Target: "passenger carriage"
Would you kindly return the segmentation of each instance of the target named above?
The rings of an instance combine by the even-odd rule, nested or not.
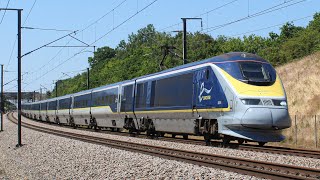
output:
[[[204,136],[207,142],[211,139],[222,139],[226,142],[233,140],[246,141],[269,142],[285,140],[280,131],[291,126],[286,99],[286,95],[280,79],[275,70],[267,61],[254,54],[237,52],[238,53],[228,53],[205,60],[192,63],[134,79],[72,94],[27,105],[37,109],[37,104],[41,104],[39,108],[46,104],[48,119],[72,125],[86,125],[92,127],[106,127],[114,129],[125,128],[132,133],[147,132],[147,134],[160,135],[166,133],[186,135],[199,135]],[[43,116],[42,107],[39,115]]]

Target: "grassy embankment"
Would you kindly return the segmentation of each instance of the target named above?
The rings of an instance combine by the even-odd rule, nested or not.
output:
[[[280,76],[284,85],[287,95],[288,101],[289,111],[292,121],[292,127],[283,133],[288,137],[282,144],[296,145],[296,135],[295,120],[296,118],[297,130],[297,146],[302,147],[315,148],[315,117],[317,114],[318,147],[320,150],[320,52],[318,52],[313,54],[278,67],[276,68],[277,72]]]

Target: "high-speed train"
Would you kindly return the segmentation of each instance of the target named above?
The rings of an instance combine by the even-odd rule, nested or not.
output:
[[[291,121],[289,117],[286,96],[282,83],[275,70],[269,62],[254,54],[242,52],[233,52],[177,67],[156,73],[121,82],[46,100],[30,103],[25,103],[22,107],[24,115],[30,118],[55,123],[69,125],[76,127],[82,125],[93,128],[110,128],[114,130],[126,129],[131,133],[145,132],[149,135],[162,135],[166,133],[174,135],[182,135],[186,138],[190,135],[203,136],[207,143],[212,139],[221,139],[226,143],[236,139],[240,144],[247,140],[257,142],[261,145],[267,142],[278,142],[286,139],[280,131],[291,126]]]

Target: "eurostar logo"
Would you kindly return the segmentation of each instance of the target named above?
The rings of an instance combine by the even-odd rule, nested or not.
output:
[[[205,91],[206,94],[210,94],[210,92],[211,92],[213,87],[210,88],[212,89],[206,89],[204,86],[204,82],[202,82],[200,88],[200,93],[198,97],[199,98],[199,102],[201,102],[203,100],[210,100],[211,98],[211,96],[202,96]]]

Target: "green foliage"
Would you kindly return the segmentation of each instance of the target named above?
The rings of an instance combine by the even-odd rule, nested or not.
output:
[[[92,68],[101,62],[104,62],[109,60],[114,57],[115,57],[116,53],[117,52],[113,49],[109,47],[105,46],[106,47],[98,48],[96,52],[94,52],[94,57],[90,57],[88,58],[88,62],[91,68]]]
[[[137,33],[133,33],[128,36],[128,41],[122,40],[115,49],[106,46],[97,49],[93,57],[88,57],[88,62],[90,66],[90,88],[98,87],[104,85],[135,78],[141,76],[157,72],[161,70],[177,66],[182,65],[182,33],[178,33],[174,35],[156,31],[153,25],[148,25],[147,27],[140,29]],[[238,51],[243,52],[255,53],[269,61],[275,66],[280,65],[320,50],[320,13],[316,13],[313,19],[306,28],[296,26],[290,22],[287,23],[280,28],[281,32],[278,34],[270,32],[268,37],[255,36],[254,34],[240,38],[221,36],[214,38],[208,34],[199,32],[187,34],[188,63],[204,59],[225,53]],[[87,73],[85,72],[74,77],[58,82],[58,96],[76,92],[87,89]],[[160,67],[160,63],[164,56],[165,51],[169,52],[163,62],[163,66]],[[55,96],[56,87],[52,92],[47,92],[48,95]],[[168,51],[164,47],[173,47]]]

